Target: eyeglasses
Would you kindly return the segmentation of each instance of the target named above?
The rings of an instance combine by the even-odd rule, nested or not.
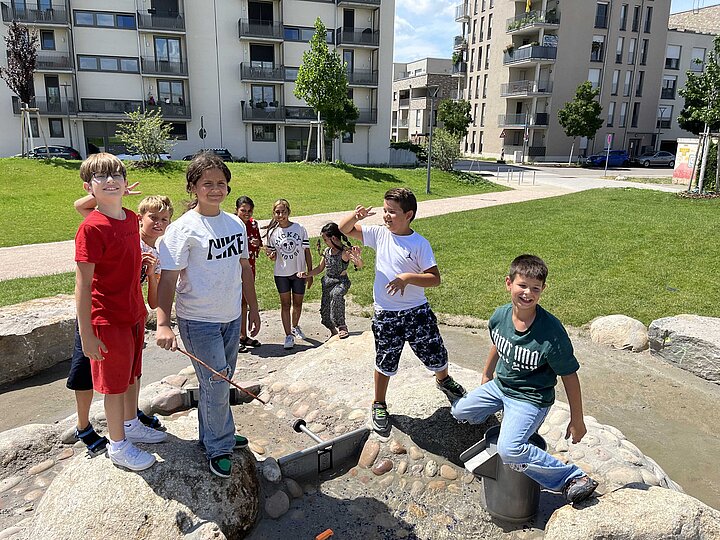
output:
[[[92,180],[99,183],[106,182],[110,178],[117,182],[125,181],[125,176],[121,173],[114,173],[110,174],[102,173],[92,173]]]

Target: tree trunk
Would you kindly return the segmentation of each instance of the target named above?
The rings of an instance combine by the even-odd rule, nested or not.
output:
[[[704,176],[705,174],[710,144],[709,127],[706,123],[705,132],[705,143],[703,148],[702,161],[698,181],[698,189],[699,193],[702,193],[703,189]]]
[[[309,136],[306,151],[306,155],[305,162],[309,162],[309,158],[311,145],[312,133],[313,129],[311,124],[309,131]]]
[[[691,173],[687,190],[690,191],[692,188],[693,183],[695,178],[695,174],[697,169],[697,165],[702,152],[702,147],[704,140],[702,136],[699,136],[698,141],[696,152],[696,155]]]
[[[575,138],[573,138],[573,142],[572,142],[570,154],[568,162],[568,166],[572,164],[572,159],[574,150]]]

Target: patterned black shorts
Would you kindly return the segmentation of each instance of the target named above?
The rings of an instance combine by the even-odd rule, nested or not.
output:
[[[437,320],[428,303],[418,307],[400,311],[388,311],[382,310],[376,311],[372,320],[372,330],[375,338],[376,358],[376,370],[385,375],[392,376],[397,372],[398,366],[404,343],[408,342],[414,353],[428,369],[434,372],[441,371],[447,367],[448,361],[448,355],[437,325]]]

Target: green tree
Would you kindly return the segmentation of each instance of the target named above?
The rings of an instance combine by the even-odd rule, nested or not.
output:
[[[565,103],[564,107],[558,111],[558,119],[567,136],[573,139],[570,153],[569,162],[571,162],[576,138],[581,137],[594,138],[598,130],[603,125],[603,119],[601,118],[602,108],[599,102],[595,99],[599,94],[599,88],[593,90],[591,82],[587,81],[578,86],[573,100]]]
[[[460,138],[444,129],[441,128],[433,130],[432,153],[431,151],[432,165],[444,171],[452,171],[454,162],[460,158]],[[426,139],[423,145],[426,154],[428,154],[428,143]]]
[[[318,120],[323,120],[324,126],[318,125],[318,159],[325,153],[320,149],[324,141],[323,130],[327,130],[327,135],[332,139],[336,138],[344,132],[354,132],[354,124],[360,115],[357,108],[348,97],[348,80],[346,71],[347,67],[337,52],[329,50],[327,43],[327,29],[318,17],[315,22],[315,32],[310,41],[310,49],[304,52],[294,89],[294,95],[308,103],[318,114]]]
[[[139,154],[141,158],[140,165],[151,165],[160,162],[160,154],[168,153],[174,143],[171,133],[172,125],[164,120],[159,109],[145,112],[138,110],[126,114],[127,122],[122,123],[117,126],[116,136],[124,143],[130,153]]]
[[[472,121],[472,117],[470,113],[471,109],[471,105],[469,101],[465,100],[452,100],[448,99],[440,102],[438,109],[438,119],[444,124],[444,129],[461,139],[467,135],[469,126]]]

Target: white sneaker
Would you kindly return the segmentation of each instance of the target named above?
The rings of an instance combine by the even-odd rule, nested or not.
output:
[[[296,337],[301,340],[305,341],[306,337],[302,331],[302,330],[299,326],[299,325],[292,328],[292,335]]]
[[[285,339],[284,345],[284,349],[290,349],[294,348],[295,344],[295,340],[293,335],[287,335]]]
[[[127,441],[120,449],[115,451],[108,444],[108,454],[113,464],[126,468],[133,471],[139,471],[144,470],[152,466],[156,460],[155,456],[133,445],[131,442]]]
[[[133,427],[125,427],[125,436],[127,440],[133,443],[159,443],[165,441],[167,437],[167,433],[153,429],[137,421]]]

